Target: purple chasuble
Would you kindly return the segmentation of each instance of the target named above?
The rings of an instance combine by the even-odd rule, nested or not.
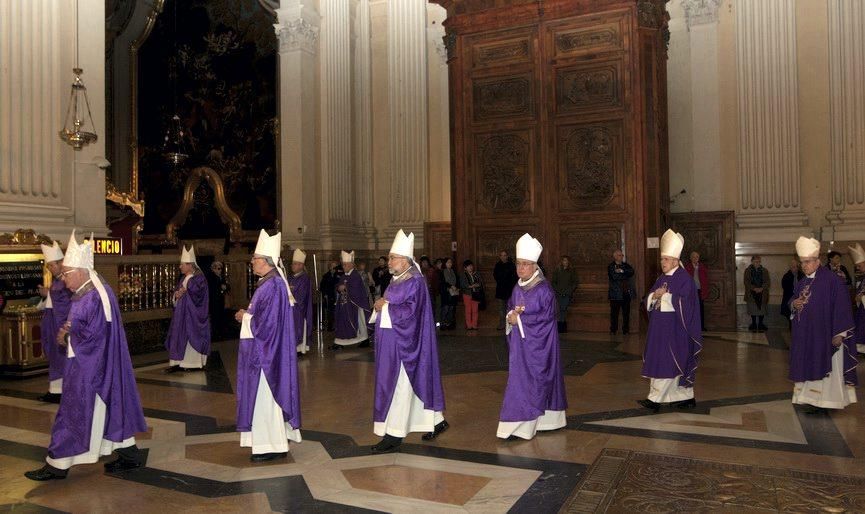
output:
[[[385,292],[392,328],[381,328],[381,312],[377,317],[375,331],[376,350],[375,355],[375,369],[376,375],[374,409],[374,422],[385,422],[400,372],[400,363],[404,367],[414,392],[422,402],[426,410],[443,411],[445,405],[438,358],[434,316],[425,277],[414,266],[398,278],[393,279]]]
[[[91,283],[72,296],[70,312],[67,318],[71,321],[70,336],[75,356],[67,360],[61,402],[53,425],[48,453],[51,458],[56,459],[74,456],[87,452],[90,448],[90,438],[96,395],[106,404],[104,439],[119,443],[147,430],[138,392],[119,307],[114,291],[102,280],[110,303],[112,322],[106,321],[99,293]]]
[[[662,312],[659,305],[649,312],[649,324],[646,345],[643,358],[642,376],[649,378],[670,379],[681,375],[679,385],[683,387],[693,387],[698,363],[698,355],[702,348],[702,337],[698,295],[694,280],[680,265],[671,275],[662,274],[650,289],[651,293],[666,284],[672,297],[671,302],[675,312]]]
[[[67,358],[65,346],[58,345],[56,338],[58,331],[67,319],[71,304],[71,293],[65,286],[64,282],[60,279],[53,279],[48,293],[53,307],[43,310],[40,328],[42,347],[48,361],[49,369],[49,380],[53,381],[63,378]]]
[[[294,328],[298,345],[303,341],[304,335],[304,320],[306,323],[306,334],[308,341],[311,337],[313,325],[313,314],[311,284],[309,276],[304,270],[298,274],[288,278],[289,286],[296,302],[292,310],[294,317]]]
[[[247,310],[252,315],[251,324],[252,338],[241,339],[238,356],[237,383],[237,431],[242,432],[250,431],[260,377],[262,370],[275,400],[283,412],[283,419],[291,424],[292,428],[297,429],[301,427],[301,419],[294,321],[285,282],[274,268],[270,273],[260,279]]]
[[[525,286],[516,285],[508,302],[509,311],[516,306],[525,306],[525,311],[519,316],[525,337],[520,334],[519,326],[513,326],[508,336],[509,354],[509,373],[499,420],[506,422],[519,422],[536,420],[547,411],[564,411],[567,407],[567,403],[563,375],[561,367],[557,323],[558,310],[555,293],[548,281],[540,275]]]
[[[827,268],[819,266],[813,279],[806,277],[800,280],[794,290],[793,299],[802,298],[806,300],[804,308],[798,313],[793,310],[789,379],[794,382],[814,381],[821,380],[830,374],[832,366],[831,359],[836,350],[830,342],[835,335],[854,329],[854,324],[848,291],[844,282]],[[859,385],[856,373],[856,349],[854,338],[849,335],[841,345],[840,351],[844,351],[844,379],[848,385]]]
[[[352,339],[357,337],[358,325],[358,310],[362,309],[364,313],[364,318],[368,318],[370,314],[368,292],[359,273],[354,269],[349,273],[343,275],[337,284],[337,288],[341,285],[346,285],[346,291],[337,292],[335,315],[335,338],[340,339]]]
[[[856,305],[854,315],[855,330],[853,336],[853,345],[865,345],[865,309],[861,301]],[[859,294],[865,295],[865,278],[863,278],[858,287],[856,293]]]
[[[187,341],[193,349],[201,355],[210,355],[211,337],[209,313],[209,295],[207,281],[203,273],[197,272],[192,275],[187,283],[187,292],[179,299],[175,305],[171,322],[165,344],[171,360],[180,361],[184,359]],[[185,277],[181,277],[177,285],[177,290],[181,289]]]

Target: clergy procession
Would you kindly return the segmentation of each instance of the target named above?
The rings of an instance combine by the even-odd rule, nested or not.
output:
[[[40,400],[59,404],[43,468],[24,473],[27,478],[38,481],[65,478],[73,465],[94,462],[116,450],[118,458],[104,465],[108,473],[132,469],[144,465],[134,434],[147,431],[117,298],[106,282],[94,271],[93,238],[79,243],[73,231],[64,254],[57,242],[42,246],[45,265],[52,278],[50,288],[42,288],[42,339],[48,359],[48,392]],[[372,432],[382,440],[370,448],[373,455],[397,451],[409,433],[420,432],[424,441],[433,441],[450,427],[444,416],[445,398],[440,369],[435,310],[423,271],[415,259],[414,234],[398,230],[387,258],[390,285],[371,306],[369,293],[354,265],[354,251],[340,253],[345,272],[336,282],[335,340],[331,349],[374,342],[375,374]],[[300,248],[293,251],[290,273],[283,265],[281,232],[272,236],[261,230],[249,264],[258,281],[247,307],[236,311],[235,320],[240,324],[236,392],[236,429],[241,447],[250,449],[250,461],[259,463],[287,457],[291,443],[302,443],[298,358],[310,351],[313,329],[313,282],[305,267],[307,256]],[[508,352],[508,376],[495,435],[504,440],[531,439],[541,432],[565,428],[568,404],[560,354],[557,296],[540,265],[543,244],[526,232],[516,243],[516,271],[518,280],[507,303],[505,335]],[[855,295],[855,318],[844,282],[820,263],[820,241],[800,236],[794,246],[803,271],[788,304],[792,326],[789,379],[793,384],[792,403],[805,405],[809,414],[843,408],[857,401],[857,343],[861,352],[865,332],[865,292],[861,283]],[[703,344],[700,298],[695,281],[679,261],[686,241],[682,235],[668,229],[660,239],[660,273],[642,303],[648,316],[641,375],[649,380],[648,395],[637,403],[655,414],[664,406],[693,410],[698,363]],[[180,276],[172,297],[173,315],[165,345],[170,360],[166,373],[206,371],[211,345],[208,284],[197,263],[194,247],[183,247],[180,258]],[[858,271],[865,271],[865,252],[859,244],[850,248]]]

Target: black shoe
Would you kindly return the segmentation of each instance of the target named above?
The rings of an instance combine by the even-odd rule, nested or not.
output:
[[[641,400],[637,400],[637,403],[643,407],[652,411],[656,414],[659,410],[661,405],[655,402],[648,399],[643,399]]]
[[[370,343],[369,339],[366,339],[357,346],[360,348],[366,348],[370,347]]]
[[[819,414],[827,414],[829,411],[829,409],[817,407],[812,405],[807,405],[803,408],[805,413],[814,415]]]
[[[250,456],[250,462],[265,462],[275,460],[280,458],[284,458],[287,456],[287,452],[282,452],[278,453],[274,453],[254,454]]]
[[[199,368],[185,368],[181,367],[179,370],[183,372],[202,372],[206,370],[203,367]]]
[[[400,438],[388,435],[385,435],[383,439],[378,443],[371,448],[371,452],[374,454],[381,454],[394,452],[398,449],[402,442],[402,438]]]
[[[510,435],[504,440],[509,441],[515,441],[520,440],[522,439],[515,435]]]
[[[342,346],[340,345],[334,344],[330,346],[329,349],[334,351],[338,351],[342,349]]]
[[[671,405],[679,409],[691,409],[696,407],[696,402],[694,398],[690,399],[671,403]]]
[[[50,403],[59,404],[61,399],[62,394],[56,393],[51,393],[49,392],[39,397],[38,400],[43,402]]]
[[[749,325],[748,330],[754,332],[752,331],[756,331],[757,327],[756,323],[753,323]]]
[[[65,479],[68,473],[68,470],[61,470],[48,464],[37,470],[29,471],[24,473],[25,477],[31,480],[38,481],[46,481],[56,479]]]
[[[449,424],[445,421],[443,421],[434,426],[434,432],[427,433],[422,436],[422,440],[428,441],[433,440],[449,428]]]
[[[758,325],[758,330],[762,332],[764,332],[768,330],[768,327],[762,323]]]
[[[164,371],[165,374],[169,374],[181,371],[181,367],[178,365],[167,367]]]
[[[297,354],[297,358],[299,359],[303,357],[304,353],[302,352],[296,352]]]
[[[137,460],[125,459],[123,457],[119,457],[115,460],[104,464],[104,468],[107,473],[115,473],[138,468],[142,466],[141,462]]]

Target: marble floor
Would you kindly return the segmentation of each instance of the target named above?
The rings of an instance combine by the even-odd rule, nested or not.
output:
[[[830,414],[809,415],[790,403],[791,384],[786,380],[789,335],[781,330],[762,334],[727,332],[707,333],[697,378],[697,408],[690,411],[663,409],[654,416],[634,404],[647,393],[648,382],[640,377],[641,335],[615,336],[574,332],[563,336],[561,346],[569,406],[567,427],[526,441],[502,441],[495,437],[498,414],[507,376],[507,350],[501,331],[482,329],[476,332],[443,332],[438,339],[450,430],[431,443],[411,434],[398,454],[370,455],[370,446],[379,440],[372,432],[373,350],[354,347],[335,352],[316,348],[300,361],[304,442],[292,445],[289,458],[259,465],[251,463],[234,430],[236,341],[217,342],[206,372],[163,374],[167,356],[159,353],[135,356],[136,376],[150,431],[137,437],[148,455],[145,468],[107,475],[100,464],[74,467],[66,480],[36,483],[21,474],[42,464],[56,406],[36,400],[47,388],[47,377],[0,381],[0,512],[228,512],[594,512],[865,512],[865,406],[861,403]]]

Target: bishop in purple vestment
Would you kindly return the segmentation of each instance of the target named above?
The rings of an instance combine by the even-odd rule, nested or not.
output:
[[[39,481],[64,478],[72,465],[96,462],[101,455],[107,455],[117,450],[119,458],[104,465],[108,473],[139,467],[142,463],[135,441],[135,433],[147,431],[117,300],[112,290],[93,269],[92,241],[86,241],[78,246],[73,233],[64,260],[62,276],[66,285],[73,293],[68,319],[58,332],[58,339],[68,352],[64,381],[64,392],[52,428],[47,463],[43,468],[25,473],[26,478]]]
[[[680,264],[679,258],[684,242],[684,237],[668,229],[661,239],[661,268],[663,273],[652,286],[646,304],[649,315],[649,325],[643,359],[642,376],[650,378],[650,389],[647,399],[639,400],[639,404],[656,413],[662,404],[671,403],[679,408],[693,408],[696,404],[693,390],[699,354],[702,349],[702,337],[699,298],[694,280]]]
[[[509,372],[496,436],[505,439],[531,439],[539,431],[555,430],[565,426],[567,403],[563,375],[560,362],[556,294],[537,264],[542,248],[540,242],[526,233],[516,242],[516,269],[519,279],[508,301],[507,325],[506,329],[509,348]]]
[[[189,249],[183,248],[180,265],[181,277],[178,282],[173,298],[175,306],[165,345],[169,353],[170,365],[168,372],[183,370],[202,370],[210,353],[211,339],[209,308],[209,290],[207,280],[197,264],[193,247]]]
[[[841,409],[857,401],[855,387],[858,383],[856,371],[857,360],[855,342],[853,338],[854,322],[848,291],[845,283],[828,269],[820,265],[819,255],[820,243],[816,239],[801,237],[795,243],[805,277],[796,284],[791,302],[792,337],[790,348],[790,380],[794,382],[793,403],[808,405],[807,412],[821,412],[825,409]]]
[[[854,308],[854,320],[855,324],[854,339],[858,354],[865,354],[865,300],[865,278],[857,283]],[[854,247],[849,247],[855,266],[857,276],[865,275],[865,251],[858,242]]]
[[[355,270],[354,261],[354,251],[348,252],[341,252],[342,263],[345,273],[338,281],[336,287],[335,328],[335,341],[331,349],[337,350],[344,346],[362,343],[361,346],[368,346],[367,319],[370,313],[369,291],[366,287],[360,274]]]
[[[237,431],[241,433],[241,446],[251,448],[253,463],[286,457],[288,450],[288,441],[301,442],[301,415],[293,309],[293,298],[290,293],[284,270],[280,266],[281,233],[269,237],[262,229],[252,260],[253,272],[260,277],[248,308],[238,311],[236,319],[241,322],[240,345],[238,356],[237,383]]]
[[[297,352],[299,356],[308,352],[313,328],[313,312],[311,280],[305,268],[306,254],[299,249],[294,249],[291,267],[292,273],[288,279],[289,287],[296,302],[293,309],[295,334],[297,343]]]
[[[425,432],[423,440],[432,440],[449,427],[443,417],[444,397],[440,374],[434,316],[426,279],[412,261],[414,234],[407,235],[400,229],[389,253],[388,265],[393,277],[383,297],[376,301],[372,320],[375,324],[376,357],[375,368],[374,433],[384,438],[371,448],[373,453],[385,453],[395,451],[409,432]]]
[[[48,361],[49,375],[49,391],[39,399],[51,403],[59,403],[61,397],[63,377],[67,358],[65,348],[59,345],[56,340],[59,329],[66,321],[70,307],[71,294],[60,277],[62,269],[63,252],[55,240],[52,246],[41,245],[46,267],[51,274],[52,280],[49,288],[39,287],[40,295],[44,298],[42,304],[42,317],[40,329],[42,349]]]

